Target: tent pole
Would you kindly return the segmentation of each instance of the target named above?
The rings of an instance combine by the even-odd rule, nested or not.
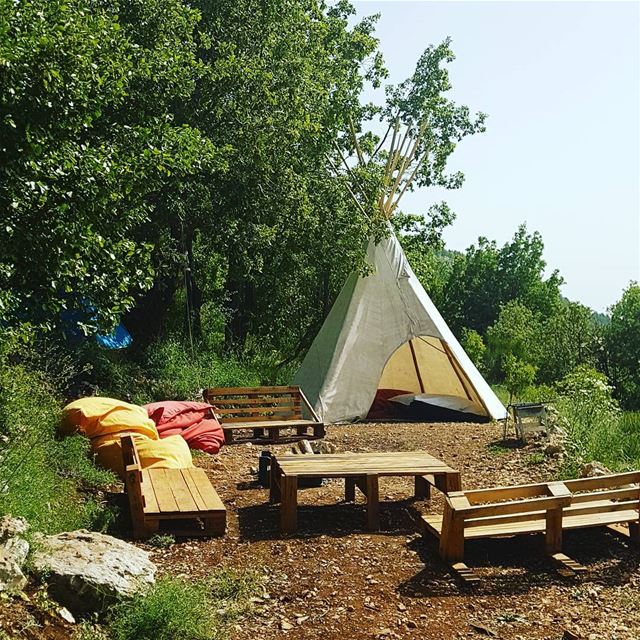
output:
[[[420,372],[415,351],[413,344],[412,339],[409,340],[409,345],[414,365],[419,384],[421,393],[425,394],[425,390],[422,378]]]
[[[450,363],[462,385],[467,397],[471,402],[475,402],[472,397],[465,383],[465,381],[473,387],[460,366],[460,375],[456,366],[457,362],[454,357],[445,341],[442,341],[442,343]],[[479,393],[476,393],[477,398],[487,414],[491,419],[491,415],[484,401]]]

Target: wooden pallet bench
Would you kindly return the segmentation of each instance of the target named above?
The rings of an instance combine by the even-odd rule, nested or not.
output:
[[[562,553],[562,531],[583,528],[627,524],[630,538],[640,541],[640,471],[574,480],[455,492],[449,493],[446,499],[443,515],[428,515],[421,518],[422,533],[436,536],[439,540],[439,554],[453,566],[463,579],[474,579],[471,570],[463,563],[465,542],[472,539],[542,533],[545,537],[545,552],[564,568],[576,572],[585,569]]]
[[[325,428],[299,386],[274,386],[270,387],[223,387],[206,389],[203,394],[205,401],[215,407],[215,412],[220,420],[225,436],[225,443],[230,444],[235,442],[233,432],[237,430],[250,433],[249,439],[265,438],[271,442],[278,442],[282,430],[294,430],[297,436],[308,438],[322,438],[325,434]],[[310,419],[304,416],[305,410]]]
[[[186,537],[199,536],[217,536],[225,534],[226,524],[226,510],[216,491],[209,480],[204,470],[196,468],[174,469],[142,469],[133,436],[127,435],[121,439],[125,473],[125,488],[129,501],[133,530],[133,538],[138,539],[147,538],[160,531]]]
[[[431,486],[446,492],[460,489],[460,473],[426,452],[416,451],[412,452],[324,454],[320,455],[281,455],[271,458],[270,501],[274,503],[281,502],[280,516],[281,532],[294,533],[297,528],[297,492],[300,478],[345,478],[345,501],[354,502],[357,487],[367,498],[367,525],[370,530],[380,529],[379,478],[389,476],[411,476],[415,478],[415,498],[429,498]]]

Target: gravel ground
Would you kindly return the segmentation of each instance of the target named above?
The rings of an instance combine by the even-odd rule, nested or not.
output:
[[[344,504],[344,481],[326,480],[322,487],[299,490],[298,534],[282,538],[278,528],[278,507],[268,504],[268,490],[256,486],[251,470],[262,448],[284,453],[291,445],[240,445],[226,446],[218,457],[198,456],[195,463],[206,469],[228,509],[228,533],[223,539],[180,542],[165,550],[149,548],[162,573],[192,577],[205,576],[219,564],[252,569],[264,575],[264,593],[255,599],[255,608],[235,629],[234,640],[278,639],[301,640],[343,640],[411,638],[415,640],[495,637],[514,640],[571,638],[623,640],[640,639],[640,555],[623,538],[607,530],[587,530],[565,534],[564,552],[588,568],[581,577],[562,577],[543,555],[540,536],[468,542],[466,560],[481,578],[479,586],[463,586],[438,557],[436,544],[415,534],[418,514],[442,511],[442,500],[435,491],[431,502],[411,500],[413,485],[411,478],[381,478],[381,532],[373,534],[365,530],[365,500],[359,495],[356,504]],[[327,439],[343,452],[426,450],[461,471],[464,489],[551,479],[557,474],[557,460],[544,458],[536,447],[500,447],[501,426],[493,424],[365,424],[329,427]],[[70,637],[70,628],[56,621],[41,624],[20,636],[36,640]],[[27,604],[0,605],[0,627],[15,629]]]

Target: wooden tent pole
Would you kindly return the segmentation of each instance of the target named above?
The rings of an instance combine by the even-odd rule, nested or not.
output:
[[[419,384],[421,393],[425,393],[425,389],[424,385],[419,368],[415,351],[413,344],[413,339],[409,339],[409,345],[414,365]]]

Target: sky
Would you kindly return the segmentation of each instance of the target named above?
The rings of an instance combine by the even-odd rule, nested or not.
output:
[[[601,312],[615,303],[631,280],[640,280],[640,4],[636,2],[506,2],[354,1],[358,16],[381,13],[376,32],[389,74],[386,83],[399,83],[412,73],[417,59],[427,45],[451,36],[456,59],[450,66],[451,99],[488,114],[487,132],[463,139],[451,158],[449,168],[465,172],[466,180],[461,190],[422,189],[403,197],[402,208],[409,213],[424,213],[432,203],[447,200],[458,217],[444,235],[448,249],[464,250],[482,235],[503,244],[511,238],[521,222],[542,234],[548,270],[558,269],[565,280],[563,295]],[[380,102],[385,94],[369,89],[364,97]]]

